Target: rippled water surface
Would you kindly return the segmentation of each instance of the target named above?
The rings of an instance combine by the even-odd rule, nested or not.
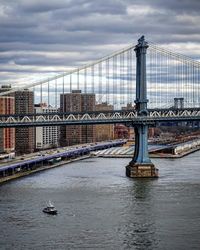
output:
[[[178,160],[168,159],[152,159],[159,169],[160,178],[153,180],[135,180],[125,177],[125,166],[131,159],[113,159],[93,158],[46,171],[10,182],[0,186],[0,224],[1,228],[0,241],[0,249],[29,249],[33,250],[70,249],[158,249],[180,250],[200,249],[200,151]],[[55,216],[44,214],[42,210],[48,200],[53,201],[59,213]]]

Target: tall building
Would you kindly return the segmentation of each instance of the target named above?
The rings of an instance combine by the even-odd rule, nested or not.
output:
[[[100,124],[102,125],[97,125],[95,126],[96,132],[96,141],[101,141],[110,140],[114,139],[114,125],[112,124],[104,125],[106,124]],[[107,111],[113,111],[114,108],[113,105],[110,105],[106,103],[101,103],[103,104],[98,104],[95,106],[95,110],[100,112]]]
[[[85,94],[81,93],[81,90],[73,90],[72,93],[61,94],[60,97],[60,111],[63,112],[85,112],[94,111],[95,109],[95,94]],[[94,126],[90,125],[85,125],[81,126],[77,125],[73,126],[72,125],[68,126],[61,126],[60,137],[60,142],[61,146],[65,146],[84,143],[93,142],[95,141],[95,130]]]
[[[18,154],[31,153],[34,151],[35,145],[34,132],[34,128],[30,127],[19,127],[21,128],[16,128],[16,153]],[[21,91],[17,91],[12,94],[15,98],[15,113],[17,114],[21,114],[26,115],[24,114],[34,113],[34,92],[27,89],[25,89]]]
[[[7,153],[14,152],[15,148],[15,129],[13,128],[3,128],[5,129],[0,129],[0,153]],[[0,114],[14,114],[15,112],[15,102],[14,97],[6,96],[0,96]],[[0,92],[4,92],[1,90],[0,88]]]
[[[35,143],[36,149],[44,149],[49,148],[58,147],[59,141],[59,127],[57,126],[45,126],[43,127],[36,127],[35,130]],[[58,109],[51,106],[50,105],[48,106],[44,103],[39,104],[35,105],[35,113],[51,113],[58,112]]]

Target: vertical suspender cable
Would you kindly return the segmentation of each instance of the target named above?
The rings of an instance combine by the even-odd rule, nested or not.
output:
[[[159,61],[160,66],[159,64],[160,70],[160,79],[159,83],[160,89],[160,95],[159,93],[160,97],[160,105],[161,107],[164,103],[164,105],[166,104],[162,101],[166,99],[162,98],[164,97],[163,94],[162,78],[163,72],[162,58],[162,54],[160,53],[159,52],[160,56],[160,63]]]
[[[134,79],[135,71],[133,65],[134,67],[133,60],[133,49],[131,49],[130,52],[130,77],[131,75],[130,80],[130,93],[131,103],[134,104],[135,93],[136,89],[136,84],[135,86],[136,81],[134,81]]]
[[[93,64],[91,70],[92,68],[92,93],[95,93],[94,86],[94,80],[95,82],[94,77],[94,66]]]
[[[84,71],[84,93],[87,93],[87,68],[85,68]]]
[[[57,79],[55,79],[55,106],[57,109]]]
[[[158,73],[157,66],[158,68],[157,63],[157,50],[155,53],[155,84],[156,82],[155,86],[156,92],[155,90],[156,94],[155,92],[156,98],[156,108],[158,108],[158,94],[157,79]]]
[[[158,90],[159,88],[158,94],[159,92],[158,97],[159,107],[162,107],[160,106],[164,104],[161,103],[161,54],[162,53],[158,52],[158,72],[159,70],[158,77]]]
[[[123,92],[122,87],[122,54],[120,53],[119,57],[119,61],[120,73],[119,71],[120,76],[119,79],[120,77],[119,86],[120,100],[120,105],[121,105],[123,100],[122,95]]]
[[[114,79],[115,83],[113,91],[115,92],[115,102],[117,106],[115,107],[118,108],[117,105],[118,107],[118,82],[117,71],[117,67],[118,69],[117,64],[118,57],[116,54],[115,58],[114,71]]]
[[[186,69],[186,74],[187,86],[186,84],[187,91],[186,92],[187,96],[186,100],[187,98],[187,105],[189,105],[189,93],[188,80],[189,66],[188,60],[186,63],[187,68]]]
[[[64,84],[64,75],[63,78],[63,83],[62,96],[62,105],[63,107],[62,112],[64,112],[64,95],[65,91]],[[60,102],[61,102],[61,101],[60,100]],[[61,106],[61,105],[60,104],[60,106]]]
[[[70,74],[70,93],[72,93],[72,74]]]
[[[177,74],[177,60],[175,57],[174,62],[174,72],[175,70],[174,74],[176,89],[175,96],[178,97],[179,97],[178,87]]]
[[[190,107],[192,99],[191,96],[192,93],[191,88],[191,84],[192,80],[191,82],[192,78],[191,69],[191,65],[189,61],[189,81],[188,86],[189,100],[189,107]]]
[[[100,62],[99,65],[99,98],[101,101],[102,103],[102,97],[103,99],[102,92],[102,62]]]
[[[197,80],[198,92],[197,90],[198,94],[198,107],[200,107],[200,67],[198,67],[197,70]]]
[[[179,69],[180,67],[179,78],[181,81],[181,97],[184,98],[184,89],[183,74],[183,63],[181,58],[180,61],[180,65]]]
[[[108,105],[109,101],[109,97],[108,99],[109,93],[109,83],[108,68],[108,62],[109,58],[108,60],[107,58],[106,63],[105,75],[106,79],[106,102]]]
[[[114,90],[114,55],[112,58],[112,101],[113,105],[115,105],[115,101]]]
[[[125,98],[124,102],[127,106],[128,100],[128,90],[127,92],[128,88],[127,90],[128,84],[128,51],[126,51],[125,54],[125,60],[126,68],[125,66],[126,70],[125,85],[124,90],[125,94]]]
[[[124,53],[126,52],[123,52],[122,55],[122,70],[123,68],[122,75],[122,104],[124,104],[124,92],[125,94],[124,87],[124,83],[125,71],[124,67],[125,69],[124,57]]]
[[[80,86],[79,77],[79,69],[77,72],[77,90],[80,90]]]
[[[128,68],[128,72],[127,76],[128,74],[127,81],[127,100],[128,98],[127,102],[130,103],[131,102],[130,99],[130,85],[131,79],[130,81],[131,77],[131,73],[130,60],[130,55],[131,51],[129,49],[128,51],[127,58]]]
[[[107,64],[108,68],[108,94],[107,92],[108,96],[108,102],[110,105],[110,59],[108,59],[108,66]]]
[[[192,62],[192,104],[194,107],[195,103],[195,97],[194,84],[194,78],[195,80],[194,71],[194,65]]]
[[[169,92],[168,94],[169,90],[169,56],[167,53],[166,58],[166,92],[167,92],[166,96],[167,102],[167,107],[169,104]]]
[[[152,82],[153,84],[152,77],[153,72],[152,67],[153,67],[152,62],[152,50],[149,50],[149,85],[148,83],[149,87],[149,98],[148,96],[150,105],[151,107],[152,99],[152,93],[153,89]]]
[[[50,92],[49,79],[48,82],[47,88],[48,94],[48,107],[50,104]]]
[[[185,61],[183,59],[183,68],[184,72],[183,70],[184,77],[183,75],[184,79],[184,95],[185,103],[187,103],[187,76],[186,78],[187,72],[187,65]]]
[[[43,87],[41,83],[40,85],[40,102],[42,105],[43,99],[42,95],[43,93]]]

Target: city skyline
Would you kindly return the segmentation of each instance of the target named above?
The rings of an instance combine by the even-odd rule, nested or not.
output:
[[[1,62],[0,80],[1,84],[6,83],[20,82],[25,79],[36,80],[47,75],[63,72],[69,69],[85,64],[121,48],[131,43],[136,43],[140,35],[144,34],[148,40],[167,46],[171,49],[192,57],[196,59],[200,59],[200,37],[198,34],[199,27],[198,26],[199,17],[198,12],[200,5],[199,1],[168,1],[166,2],[141,0],[143,1],[132,1],[128,0],[122,1],[107,0],[102,6],[102,2],[97,0],[93,1],[81,0],[75,1],[66,1],[62,0],[49,3],[45,1],[26,1],[22,0],[12,1],[7,1],[1,0],[0,25],[1,34],[3,34],[0,39],[1,51]]]

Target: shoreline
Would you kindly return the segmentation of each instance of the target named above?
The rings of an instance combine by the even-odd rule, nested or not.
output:
[[[74,162],[79,161],[86,159],[95,157],[96,158],[130,158],[131,160],[132,156],[130,155],[98,155],[90,154],[88,155],[82,156],[72,159],[68,160],[64,160],[59,162],[52,165],[47,165],[40,167],[36,169],[30,170],[24,172],[16,173],[16,174],[0,178],[0,185],[16,179],[20,178],[33,174],[50,169],[63,166],[64,165],[69,164]],[[172,155],[174,154],[160,153],[150,154],[150,158],[161,158],[159,159],[165,158],[178,159],[193,153],[199,150],[200,150],[200,146],[199,147],[180,153],[182,154]]]
[[[23,157],[22,161],[13,161],[3,165],[0,168],[0,184],[8,181],[35,173],[42,171],[60,166],[76,161],[89,158],[91,156],[91,152],[107,148],[121,146],[127,141],[119,139],[119,140],[108,141],[96,143],[91,143],[86,145],[82,145],[71,147],[65,147],[57,149],[53,151],[40,152],[39,156],[35,154],[30,154]]]
[[[0,178],[0,185],[7,182],[23,177],[33,174],[50,169],[63,166],[63,165],[71,163],[77,161],[86,159],[92,157],[89,155],[85,156],[83,156],[68,160],[59,162],[54,164],[55,165],[48,165],[40,167],[36,169],[31,170],[19,173],[17,173],[13,175]]]
[[[176,155],[164,153],[150,153],[150,158],[171,158],[178,159],[193,153],[199,150],[200,150],[200,147],[197,148],[193,149],[192,149],[181,153]],[[94,155],[95,157],[104,158],[132,158],[132,156],[130,155]]]
[[[183,153],[177,154],[176,155],[170,154],[160,153],[150,154],[150,158],[174,158],[176,159],[181,158],[188,155],[198,151],[200,150],[200,147],[196,147],[198,148],[191,149],[187,151],[181,152]]]

